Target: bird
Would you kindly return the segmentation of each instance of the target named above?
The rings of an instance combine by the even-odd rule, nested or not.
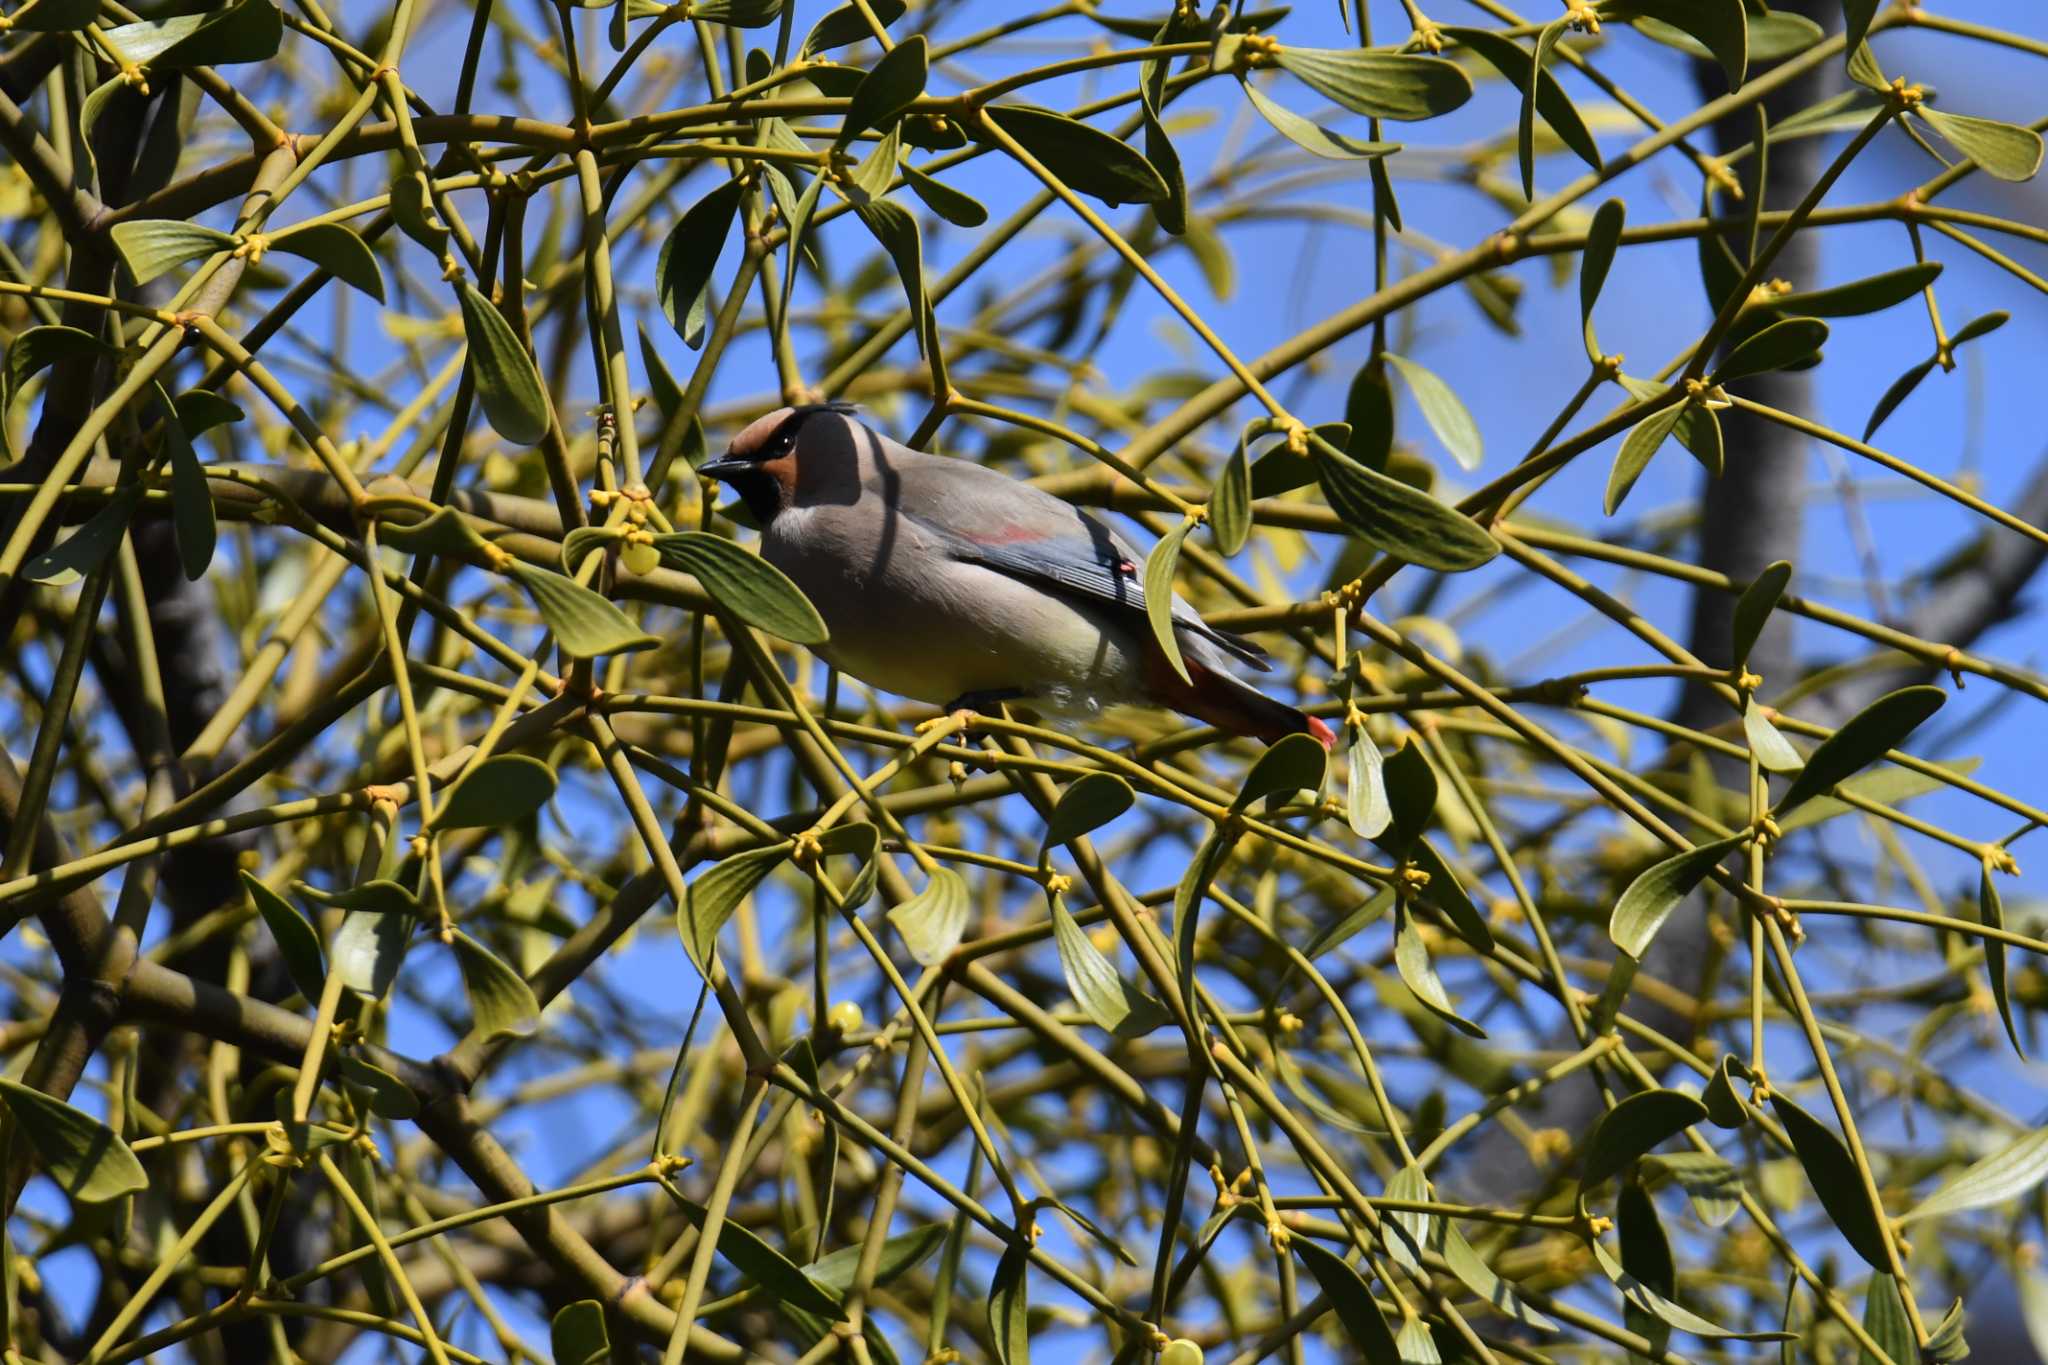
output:
[[[957,712],[986,714],[1008,700],[1083,723],[1126,704],[1165,708],[1267,743],[1305,732],[1329,751],[1336,737],[1328,724],[1262,692],[1232,672],[1234,662],[1269,671],[1271,660],[1256,643],[1206,624],[1183,598],[1172,601],[1172,622],[1188,676],[1176,672],[1149,624],[1139,551],[1097,517],[1026,483],[966,459],[921,452],[884,436],[859,421],[851,404],[838,401],[785,406],[753,421],[696,472],[731,487],[761,527],[760,553],[811,599],[830,635],[816,650],[832,666],[883,691]]]

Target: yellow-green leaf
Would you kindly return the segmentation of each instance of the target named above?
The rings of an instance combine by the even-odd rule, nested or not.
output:
[[[1385,352],[1384,359],[1407,384],[1432,431],[1461,467],[1467,470],[1477,469],[1483,458],[1483,442],[1475,422],[1466,406],[1438,376],[1420,364],[1392,352]]]
[[[1065,981],[1077,1004],[1097,1026],[1118,1037],[1138,1037],[1168,1022],[1171,1018],[1164,1006],[1137,987],[1127,975],[1118,971],[1077,924],[1056,893],[1050,897],[1054,935]]]
[[[493,828],[515,823],[533,814],[553,796],[557,786],[556,774],[543,762],[527,755],[495,755],[485,759],[448,792],[434,815],[434,829]]]
[[[236,248],[236,238],[224,232],[193,223],[169,220],[136,220],[115,224],[108,235],[137,285],[147,284],[177,266]]]
[[[1309,433],[1321,488],[1331,508],[1360,539],[1389,555],[1424,568],[1455,572],[1476,568],[1496,557],[1500,548],[1489,532],[1472,519],[1417,488],[1361,464],[1336,449],[1316,431]]]
[[[243,869],[239,875],[248,896],[277,944],[280,957],[295,988],[310,1003],[320,999],[325,978],[325,968],[318,935],[311,923],[282,897],[248,871]]]
[[[2010,182],[2026,182],[2037,173],[2043,161],[2044,143],[2042,136],[2031,129],[2000,121],[1946,112],[1923,105],[1914,112],[1940,135],[1995,178]]]
[[[539,1006],[526,980],[481,943],[459,929],[454,931],[452,943],[469,1001],[474,1029],[487,1039],[503,1035],[524,1036],[538,1025]]]
[[[497,307],[465,279],[456,284],[472,373],[484,415],[499,435],[516,444],[530,446],[542,441],[550,428],[550,409],[535,362]]]
[[[1763,769],[1780,774],[1797,772],[1805,760],[1751,698],[1745,703],[1742,719],[1745,735],[1750,749]]]
[[[1209,519],[1217,551],[1226,556],[1237,555],[1243,548],[1250,534],[1252,487],[1247,438],[1241,437],[1212,489],[1208,507]]]
[[[2034,1129],[1978,1161],[1943,1184],[1900,1219],[1901,1223],[1946,1216],[2002,1204],[2030,1192],[2048,1177],[2048,1129]]]
[[[342,224],[320,223],[294,229],[271,238],[269,248],[311,261],[330,274],[382,303],[385,299],[385,289],[380,267],[368,244],[355,232]]]
[[[1864,1260],[1874,1269],[1885,1270],[1889,1263],[1883,1229],[1884,1213],[1874,1206],[1849,1149],[1833,1129],[1819,1121],[1781,1091],[1773,1090],[1769,1101],[1793,1145],[1796,1154],[1829,1219]]]
[[[656,536],[654,543],[665,565],[694,575],[714,600],[744,622],[796,643],[815,646],[829,639],[826,626],[802,591],[771,563],[730,540],[705,532],[685,532]]]
[[[1745,844],[1748,834],[1741,834],[1693,848],[1661,861],[1638,876],[1623,893],[1610,919],[1609,936],[1620,950],[1639,962],[1672,910],[1689,895],[1725,856]]]
[[[944,962],[958,945],[966,929],[970,906],[967,888],[963,879],[948,867],[935,868],[924,891],[888,911],[888,918],[903,938],[914,960],[926,967]]]
[[[1062,792],[1048,820],[1044,842],[1047,847],[1067,843],[1087,835],[1121,816],[1133,806],[1136,796],[1123,778],[1109,772],[1090,772],[1079,777]]]
[[[642,631],[610,600],[562,575],[535,566],[516,563],[505,570],[523,586],[562,650],[572,658],[588,658],[649,648],[659,644],[659,639]]]
[[[582,1299],[566,1305],[555,1314],[551,1322],[551,1351],[554,1365],[608,1365],[612,1356],[603,1307],[596,1299]]]
[[[1633,428],[1625,439],[1611,470],[1605,497],[1604,510],[1610,517],[1616,512],[1652,458],[1672,433],[1687,405],[1683,402],[1664,407],[1646,417]]]
[[[734,854],[708,869],[686,888],[684,901],[677,911],[678,932],[693,963],[706,975],[716,949],[717,935],[741,903],[771,873],[786,860],[794,844],[786,841]]]
[[[1184,521],[1158,541],[1148,555],[1143,570],[1142,581],[1148,619],[1154,636],[1166,660],[1183,681],[1192,681],[1179,644],[1174,616],[1176,571],[1182,544],[1193,523]]]
[[[1418,55],[1371,52],[1360,49],[1319,49],[1280,44],[1274,58],[1280,67],[1332,101],[1355,112],[1390,120],[1418,121],[1453,111],[1470,99],[1474,89],[1470,77],[1455,63],[1439,58]],[[1219,46],[1219,54],[1232,40],[1227,38]]]
[[[1789,582],[1793,566],[1781,559],[1761,570],[1739,597],[1732,612],[1733,665],[1738,669],[1744,668],[1754,646]]]
[[[20,1132],[25,1133],[47,1171],[73,1200],[91,1204],[104,1203],[146,1190],[149,1182],[133,1152],[121,1138],[99,1120],[40,1090],[6,1079],[0,1079],[0,1091]]]

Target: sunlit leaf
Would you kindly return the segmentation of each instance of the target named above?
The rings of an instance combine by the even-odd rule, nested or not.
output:
[[[2045,144],[2041,135],[2031,129],[2004,122],[1947,112],[1923,105],[1913,112],[1946,140],[1997,180],[2023,182],[2032,179],[2042,164]]]
[[[1185,520],[1159,540],[1148,554],[1143,568],[1142,583],[1148,620],[1154,637],[1165,660],[1183,682],[1191,682],[1191,676],[1180,647],[1174,613],[1176,598],[1175,581],[1182,544],[1194,523]]]
[[[1322,158],[1335,160],[1377,159],[1400,151],[1400,144],[1378,141],[1363,141],[1324,127],[1294,112],[1261,92],[1254,82],[1241,78],[1241,87],[1255,110],[1273,128],[1301,148]]]
[[[1425,568],[1454,572],[1478,568],[1499,554],[1499,543],[1477,522],[1419,489],[1363,465],[1339,451],[1314,430],[1309,434],[1321,488],[1331,508],[1360,539],[1391,556]]]
[[[562,650],[572,658],[590,658],[654,647],[660,640],[638,628],[612,601],[565,576],[531,565],[516,562],[505,571],[523,586]]]
[[[1687,405],[1682,402],[1669,405],[1650,414],[1632,428],[1622,445],[1611,470],[1605,496],[1604,509],[1608,516],[1614,515],[1650,461],[1671,434]]]
[[[146,1190],[149,1182],[137,1158],[122,1139],[99,1120],[40,1090],[0,1077],[0,1092],[20,1132],[26,1135],[46,1171],[72,1199],[90,1204],[101,1204]]]
[[[457,282],[457,293],[479,402],[492,428],[507,441],[526,446],[537,444],[547,435],[550,425],[550,408],[535,362],[498,308],[465,279]]]
[[[1745,703],[1742,719],[1745,736],[1751,751],[1764,769],[1780,774],[1796,772],[1804,763],[1803,758],[1752,699]]]
[[[341,224],[315,223],[285,232],[269,239],[270,249],[309,260],[332,275],[381,303],[385,302],[385,287],[380,267],[366,242],[356,232]]]
[[[1051,896],[1051,913],[1057,950],[1066,984],[1075,1001],[1097,1026],[1119,1037],[1138,1037],[1170,1021],[1166,1008],[1139,988],[1107,959],[1075,921],[1058,895]]]
[[[1014,1244],[1007,1247],[997,1265],[988,1293],[988,1329],[997,1365],[1028,1365],[1030,1329],[1027,1295],[1029,1260],[1022,1247]]]
[[[1170,197],[1168,187],[1144,155],[1116,138],[1055,111],[1024,105],[988,106],[982,113],[1071,189],[1114,205],[1129,203],[1157,203]]]
[[[1069,842],[1087,835],[1121,816],[1135,804],[1135,794],[1123,778],[1109,772],[1091,772],[1081,776],[1065,788],[1048,817],[1044,842],[1048,847]]]
[[[684,947],[700,971],[707,974],[719,933],[743,900],[790,855],[792,844],[784,842],[732,854],[698,876],[686,889],[684,902],[677,910],[678,928]]]
[[[1514,1291],[1470,1245],[1450,1218],[1433,1219],[1428,1245],[1443,1258],[1452,1275],[1496,1312],[1527,1329],[1546,1332],[1557,1332],[1557,1324],[1523,1301]]]
[[[1407,384],[1432,431],[1463,469],[1476,469],[1483,459],[1483,443],[1475,421],[1462,401],[1437,375],[1419,364],[1392,352],[1385,352],[1383,358]]]
[[[1393,819],[1385,784],[1382,756],[1364,725],[1347,726],[1346,763],[1347,767],[1346,806],[1347,823],[1360,837],[1375,839],[1385,832]]]
[[[1487,1037],[1484,1030],[1459,1015],[1431,961],[1428,949],[1413,918],[1397,905],[1395,951],[1397,971],[1414,996],[1433,1014],[1469,1036],[1479,1038]]]
[[[412,914],[359,910],[348,913],[330,943],[330,967],[350,990],[372,998],[380,998],[389,990],[407,948],[415,918]]]
[[[1668,916],[1706,877],[1722,859],[1745,843],[1749,836],[1745,833],[1699,846],[1666,859],[1645,870],[1625,889],[1610,919],[1609,936],[1619,949],[1640,961]]]
[[[1739,1210],[1743,1187],[1740,1172],[1734,1164],[1715,1154],[1697,1152],[1673,1152],[1644,1158],[1646,1166],[1669,1175],[1687,1194],[1694,1210],[1708,1226],[1719,1227],[1728,1222]],[[1709,1118],[1714,1117],[1709,1103]]]
[[[469,1002],[475,1032],[486,1039],[504,1035],[522,1036],[531,1033],[539,1022],[539,1006],[528,984],[518,973],[478,941],[457,928],[451,941]]]
[[[1313,737],[1303,732],[1284,736],[1270,745],[1251,766],[1232,801],[1232,811],[1244,811],[1261,798],[1282,796],[1297,791],[1318,792],[1327,772],[1328,753]]]
[[[965,881],[949,867],[934,868],[925,889],[888,912],[888,918],[902,937],[914,960],[926,967],[944,962],[952,953],[964,935],[971,907]]]
[[[282,19],[277,9],[265,0],[239,0],[232,4],[210,12],[120,25],[106,29],[101,39],[132,63],[161,70],[200,65],[216,66],[269,60],[278,54],[282,37]]]
[[[501,827],[529,817],[555,795],[557,776],[543,761],[526,755],[492,755],[465,776],[447,794],[435,813],[434,828],[440,829]]]
[[[138,285],[146,284],[178,266],[236,248],[236,238],[219,230],[188,222],[167,220],[132,220],[114,225],[108,233],[122,261]]]
[[[1320,49],[1281,44],[1274,56],[1275,63],[1325,97],[1354,112],[1391,120],[1416,121],[1442,115],[1464,104],[1474,92],[1470,77],[1457,64],[1438,58],[1413,54],[1390,54],[1356,49]],[[1218,57],[1229,51],[1230,38],[1218,45]]]
[[[1744,668],[1757,641],[1790,580],[1792,567],[1788,561],[1778,560],[1762,569],[1739,596],[1732,613],[1732,651],[1734,668]]]
[[[931,1223],[885,1239],[880,1250],[873,1282],[877,1286],[887,1285],[924,1263],[947,1237],[948,1224]],[[803,1275],[834,1299],[842,1298],[851,1289],[863,1249],[856,1245],[839,1249],[802,1268]]]

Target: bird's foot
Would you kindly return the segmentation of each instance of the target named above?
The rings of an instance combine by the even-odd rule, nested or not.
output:
[[[916,728],[919,733],[926,732],[943,721],[950,721],[964,734],[975,730],[983,716],[992,712],[1004,702],[1021,699],[1030,695],[1025,689],[1010,688],[965,693],[954,699],[944,707],[945,715],[922,722]]]
[[[953,707],[942,715],[929,718],[915,724],[914,733],[921,735],[927,734],[943,726],[950,726],[952,730],[963,733],[972,730],[981,717],[977,711],[963,707]]]

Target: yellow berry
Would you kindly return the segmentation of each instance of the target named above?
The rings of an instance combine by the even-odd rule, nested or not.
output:
[[[642,542],[635,542],[625,545],[621,555],[622,564],[633,575],[646,575],[658,568],[661,562],[660,552],[653,545]]]
[[[843,1000],[831,1006],[826,1017],[827,1026],[843,1035],[858,1031],[863,1026],[864,1018],[862,1007],[855,1001]]]
[[[1168,1344],[1159,1357],[1159,1365],[1203,1365],[1204,1355],[1202,1348],[1194,1341],[1185,1337],[1175,1339]]]

